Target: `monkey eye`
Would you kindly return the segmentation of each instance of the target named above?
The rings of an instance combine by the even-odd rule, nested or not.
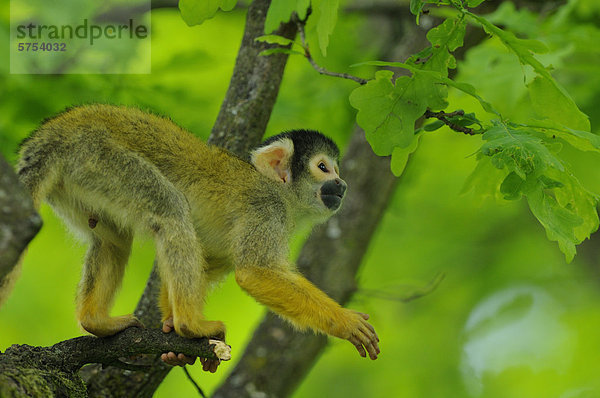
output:
[[[321,162],[318,164],[318,168],[325,173],[328,173],[328,169],[327,168],[323,162]]]

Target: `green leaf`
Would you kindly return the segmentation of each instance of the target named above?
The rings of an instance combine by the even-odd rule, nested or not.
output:
[[[211,18],[215,15],[219,8],[225,11],[229,11],[234,8],[238,0],[180,0],[178,6],[181,12],[182,17],[188,26],[198,25]]]
[[[419,64],[420,69],[439,71],[444,77],[448,77],[448,69],[452,69],[456,68],[456,60],[451,53],[463,45],[463,41],[465,33],[466,25],[465,20],[461,17],[447,19],[441,24],[429,30],[427,37],[431,44],[431,54],[425,62]]]
[[[356,89],[350,94],[350,104],[358,110],[357,122],[365,131],[367,139],[371,145],[375,153],[381,156],[391,155],[395,147],[407,148],[413,141],[415,121],[422,116],[427,108],[436,109],[444,109],[447,104],[445,100],[447,93],[445,86],[437,84],[434,74],[416,70],[412,77],[402,76],[392,83],[393,71],[377,71],[375,79]]]
[[[512,32],[505,31],[497,27],[486,19],[471,13],[465,9],[464,13],[481,24],[486,32],[497,36],[504,44],[510,50],[517,56],[521,64],[531,66],[538,76],[533,82],[529,84],[531,97],[535,111],[545,117],[560,119],[560,123],[568,122],[567,127],[589,131],[590,125],[586,115],[582,113],[564,89],[555,81],[547,68],[534,57],[533,53],[544,53],[549,50],[543,43],[533,40],[518,39]],[[564,112],[565,115],[552,114],[556,108],[560,109],[559,114]],[[559,107],[564,105],[564,109]]]
[[[296,9],[296,0],[272,0],[267,13],[266,19],[265,20],[264,31],[267,35],[277,29],[281,23],[284,23],[289,21],[292,14]]]
[[[545,189],[561,188],[565,185],[561,182],[544,175],[540,175],[538,179],[542,184]]]
[[[478,161],[476,167],[466,180],[461,190],[461,194],[465,194],[469,192],[473,192],[474,196],[484,199],[490,197],[494,198],[498,197],[500,182],[504,180],[508,173],[506,169],[499,169],[493,164],[490,157],[481,155],[481,152],[478,156]]]
[[[528,85],[529,93],[535,112],[543,118],[547,118],[555,122],[573,129],[590,131],[590,123],[588,118],[577,106],[570,96],[551,81],[542,77],[538,76]]]
[[[498,123],[483,134],[483,138],[486,142],[481,148],[481,154],[492,157],[492,162],[499,168],[506,167],[509,171],[514,172],[524,180],[531,174],[540,175],[550,167],[563,171],[564,167],[558,158],[552,154],[541,138],[533,135],[530,132],[514,128],[505,124]]]
[[[261,51],[258,55],[261,56],[268,56],[274,54],[278,54],[299,55],[303,55],[303,53],[298,51],[286,48],[272,48],[274,49],[269,49]]]
[[[455,81],[443,76],[439,73],[434,71],[423,71],[415,67],[415,66],[404,63],[398,62],[374,61],[368,61],[350,65],[354,67],[367,65],[372,66],[382,66],[403,68],[409,70],[414,73],[425,73],[429,74],[431,78],[445,85],[456,88],[465,93],[472,96],[478,100],[484,110],[501,117],[500,113],[488,102],[476,93],[475,87],[467,83],[455,82]]]
[[[561,173],[555,170],[549,170],[548,175],[548,179],[552,179],[559,189],[553,189],[554,196],[560,206],[571,211],[582,218],[583,222],[574,229],[574,234],[578,244],[587,238],[599,228],[599,219],[597,209],[599,201],[598,196],[586,190],[576,178],[576,177],[569,173]]]
[[[545,228],[548,239],[553,241],[557,241],[560,249],[565,255],[567,262],[571,262],[576,252],[575,246],[581,242],[575,235],[575,229],[583,224],[583,219],[572,211],[561,206],[554,197],[547,193],[543,188],[542,184],[539,182],[527,191],[527,201],[531,211],[538,220]]]
[[[419,25],[419,20],[421,12],[425,4],[426,3],[422,0],[410,0],[410,12],[414,15],[416,16],[416,24]]]
[[[329,37],[333,31],[337,20],[337,14],[339,6],[339,0],[313,0],[312,5],[314,13],[313,17],[317,17],[317,24],[316,28],[320,50],[323,55],[326,56],[329,42]]]
[[[455,88],[477,99],[480,104],[485,111],[496,115],[501,117],[500,113],[488,102],[476,93],[475,87],[467,83],[457,82],[453,80],[446,78],[442,78],[440,81],[447,85]]]
[[[589,132],[566,128],[564,132],[559,132],[560,137],[576,148],[586,151],[596,150],[596,151],[600,150],[600,136]]]
[[[222,0],[220,7],[225,12],[233,10],[237,3],[237,0]]]
[[[472,8],[476,7],[481,4],[481,3],[486,0],[468,0],[467,2],[467,6]]]
[[[264,32],[268,34],[278,29],[280,24],[289,22],[291,15],[295,12],[297,13],[300,20],[304,20],[306,17],[308,8],[310,5],[310,0],[272,0],[267,13]]]
[[[522,191],[525,180],[520,177],[519,175],[514,172],[510,172],[506,177],[500,186],[500,190],[506,200],[517,200],[521,198]]]
[[[397,133],[403,129],[402,121],[393,113],[395,104],[394,93],[395,87],[391,80],[393,76],[393,72],[389,71],[378,71],[375,75],[375,79],[356,89],[352,92],[349,98],[351,105],[358,110],[357,117],[357,122],[365,131],[367,138],[375,153],[381,156],[391,154],[395,146],[401,146],[405,147],[409,145],[412,139],[412,130],[410,135],[406,140]]]
[[[261,42],[265,42],[269,44],[278,44],[284,46],[290,45],[294,44],[294,41],[290,39],[277,35],[264,35],[256,38],[255,40]]]
[[[534,128],[497,122],[483,136],[484,142],[478,155],[479,163],[476,169],[469,178],[469,188],[481,184],[487,186],[488,192],[498,186],[500,176],[503,183],[499,184],[499,192],[508,200],[515,200],[525,195],[531,211],[545,229],[549,239],[557,242],[561,251],[565,254],[567,261],[571,261],[575,253],[575,246],[580,243],[598,228],[599,222],[597,210],[599,198],[585,189],[552,150],[555,143],[552,138]],[[490,171],[490,164],[507,174],[493,175]]]
[[[445,124],[443,121],[437,120],[424,126],[423,127],[424,130],[429,132],[434,131],[444,126]]]
[[[297,0],[296,11],[300,20],[302,20],[302,21],[306,19],[308,10],[310,6],[310,0]]]
[[[524,128],[536,130],[547,136],[548,139],[560,139],[566,142],[578,150],[600,152],[600,136],[586,131],[577,130],[564,127],[557,123],[549,120],[542,120],[544,121],[539,121],[535,124],[524,124],[518,125]]]
[[[394,175],[397,177],[401,176],[405,168],[408,161],[409,156],[416,151],[422,134],[415,134],[412,143],[408,146],[404,148],[398,147],[394,148],[392,154],[391,165],[391,169]]]

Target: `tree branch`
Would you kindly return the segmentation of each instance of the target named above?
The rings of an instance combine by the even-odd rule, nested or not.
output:
[[[35,210],[30,196],[19,181],[10,164],[0,155],[0,254],[0,287],[5,287],[7,294],[11,287],[4,286],[12,283],[14,273],[20,272],[15,267],[23,251],[42,226],[42,220]],[[5,297],[0,294],[0,306]]]
[[[463,133],[469,135],[477,135],[478,133],[472,129],[467,127],[461,126],[447,119],[450,117],[464,116],[464,110],[459,110],[448,113],[442,112],[444,111],[435,112],[428,110],[424,113],[424,118],[435,118],[441,121],[450,128],[455,131]]]
[[[0,396],[25,396],[17,393],[27,386],[35,385],[36,390],[68,391],[69,396],[79,394],[79,388],[82,384],[77,374],[78,369],[87,363],[97,363],[107,366],[117,366],[128,371],[144,372],[154,364],[146,357],[145,362],[130,363],[122,359],[143,354],[159,357],[161,353],[171,351],[207,358],[218,358],[225,361],[231,358],[230,347],[221,341],[206,339],[187,339],[172,333],[167,334],[155,329],[130,328],[113,336],[102,338],[91,336],[84,336],[64,341],[49,347],[34,347],[26,345],[13,345],[0,355]],[[40,377],[33,381],[29,379],[33,368],[37,374],[52,376],[47,378]],[[166,369],[169,365],[161,364]]]

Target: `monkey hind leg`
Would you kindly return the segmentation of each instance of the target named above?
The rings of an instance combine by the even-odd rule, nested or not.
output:
[[[225,334],[225,325],[220,321],[213,321],[205,320],[203,316],[204,299],[206,292],[207,286],[202,257],[198,255],[199,263],[190,263],[188,267],[181,263],[169,261],[163,257],[160,242],[158,246],[158,261],[161,272],[162,285],[159,302],[161,309],[163,322],[168,322],[172,324],[177,334],[188,338],[207,337],[216,337],[224,340]],[[176,244],[169,247],[172,251]]]
[[[77,317],[82,327],[87,331],[99,337],[112,335],[131,326],[142,326],[140,322],[132,315],[113,317],[109,315],[113,302],[115,294],[121,283],[126,263],[130,252],[132,237],[128,235],[123,235],[120,245],[103,238],[93,233],[90,246],[86,255],[82,278],[79,285],[77,299]]]

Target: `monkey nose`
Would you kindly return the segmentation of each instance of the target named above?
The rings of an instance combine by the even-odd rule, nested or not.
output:
[[[338,185],[342,196],[344,195],[347,189],[347,185],[345,181],[339,178],[337,178],[333,181],[335,181],[336,185]]]

